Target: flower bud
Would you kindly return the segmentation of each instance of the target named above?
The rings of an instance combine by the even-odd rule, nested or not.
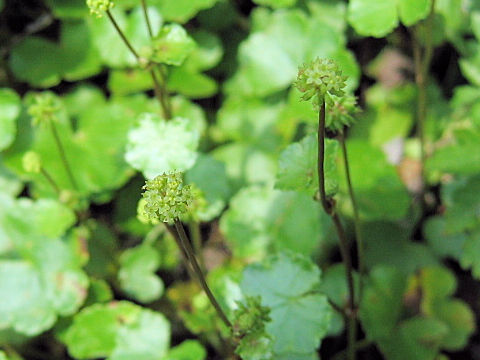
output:
[[[31,173],[38,173],[42,170],[41,169],[42,166],[40,157],[37,152],[32,151],[29,151],[24,154],[22,161],[23,168],[26,172]]]
[[[345,126],[350,127],[355,121],[354,115],[361,111],[356,104],[356,98],[352,95],[347,95],[340,97],[327,95],[325,100],[326,102],[326,126],[329,130],[334,131],[341,131]]]
[[[172,223],[182,215],[186,213],[193,200],[190,186],[183,184],[182,174],[179,172],[173,172],[160,175],[151,180],[147,180],[143,188],[144,189],[143,198],[145,199],[144,214],[150,221],[158,220],[162,222]]]

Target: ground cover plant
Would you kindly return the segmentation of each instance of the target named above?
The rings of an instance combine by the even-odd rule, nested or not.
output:
[[[247,360],[383,359],[408,360],[479,359],[480,263],[480,3],[467,0],[0,0],[0,360],[65,360],[69,359],[160,360],[240,359]]]

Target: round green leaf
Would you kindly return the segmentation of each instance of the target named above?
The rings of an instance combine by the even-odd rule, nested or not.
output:
[[[15,76],[20,80],[25,81],[35,86],[47,88],[58,84],[61,78],[60,74],[62,69],[61,62],[57,61],[61,58],[61,52],[58,46],[54,43],[41,37],[33,36],[29,36],[18,43],[12,48],[9,63],[11,69]]]

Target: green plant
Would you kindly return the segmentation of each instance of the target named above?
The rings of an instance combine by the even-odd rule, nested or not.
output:
[[[44,0],[24,3],[0,1],[0,152],[0,360],[82,359],[139,360],[286,360],[345,359],[430,360],[474,358],[478,342],[477,321],[480,271],[480,111],[477,103],[480,98],[480,7],[475,1],[439,0],[174,0]]]

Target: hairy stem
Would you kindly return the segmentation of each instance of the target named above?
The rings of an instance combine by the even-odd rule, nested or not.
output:
[[[340,143],[342,148],[343,160],[344,165],[349,195],[352,205],[354,217],[354,226],[355,234],[357,245],[357,252],[359,271],[360,276],[359,293],[358,298],[360,302],[362,297],[363,285],[363,278],[365,274],[364,255],[364,244],[362,236],[361,228],[360,224],[358,208],[354,191],[352,184],[349,164],[348,157],[347,148],[345,142],[345,136],[343,132],[339,136]]]
[[[324,164],[325,150],[324,146],[325,140],[325,103],[322,98],[319,114],[318,137],[318,175],[320,199],[324,210],[331,218],[335,226],[339,241],[339,246],[346,273],[347,284],[349,293],[348,308],[346,313],[348,325],[347,327],[348,347],[348,360],[355,360],[355,347],[354,347],[356,336],[356,320],[355,299],[353,277],[353,270],[349,250],[348,242],[342,225],[339,217],[335,210],[335,204],[332,198],[327,198],[325,190],[325,179]]]
[[[196,259],[192,248],[184,229],[182,224],[178,218],[176,218],[174,223],[176,231],[179,237],[181,244],[185,251],[188,261],[189,261],[200,284],[207,296],[210,302],[215,309],[217,313],[226,326],[231,329],[232,325],[221,308],[215,297],[211,291],[208,285],[201,269]]]
[[[413,33],[413,49],[415,72],[415,81],[418,89],[417,108],[417,135],[420,141],[421,165],[421,172],[422,186],[421,193],[422,205],[424,201],[425,186],[426,182],[425,175],[426,151],[425,146],[425,123],[427,115],[427,83],[428,73],[433,53],[432,30],[433,32],[433,20],[435,4],[435,0],[432,1],[430,14],[426,21],[425,41],[425,45],[423,49],[422,48],[419,37],[418,27],[414,28]]]
[[[59,187],[50,174],[42,167],[41,167],[40,171],[41,173],[57,194],[58,195],[60,195],[60,189]]]
[[[322,206],[325,212],[329,215],[331,215],[332,208],[332,204],[327,200],[325,189],[324,159],[325,127],[325,101],[322,100],[320,108],[319,117],[319,124],[317,136],[318,144],[318,180],[320,198]]]
[[[60,138],[56,129],[55,125],[53,121],[50,121],[50,128],[58,149],[63,165],[65,168],[70,181],[74,189],[78,191],[79,189],[74,177],[67,159],[65,151]]]

